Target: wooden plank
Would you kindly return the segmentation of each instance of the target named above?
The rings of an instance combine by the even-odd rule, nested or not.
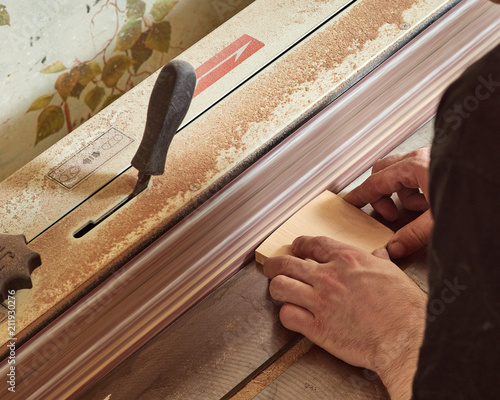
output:
[[[303,235],[312,236],[326,236],[371,252],[377,248],[385,246],[394,233],[390,229],[331,192],[325,191],[294,215],[264,241],[256,250],[256,261],[262,264],[268,257],[291,254],[290,246],[295,238]]]
[[[278,316],[280,305],[271,299],[268,293],[268,281],[257,264],[253,262],[246,267],[155,338],[145,345],[102,379],[78,399],[101,400],[110,395],[112,400],[119,399],[220,399],[243,381],[247,380],[292,339],[296,338],[296,333],[286,330],[279,321]]]
[[[232,396],[226,396],[233,400],[243,400],[252,399],[266,387],[274,381],[294,363],[310,350],[314,345],[310,340],[299,334],[299,340],[294,344],[275,361],[262,371],[253,379]]]
[[[336,358],[317,346],[314,347],[256,396],[255,400],[300,400],[304,399],[327,400],[376,400],[381,399],[388,400],[389,396],[378,376],[369,370],[353,367]]]

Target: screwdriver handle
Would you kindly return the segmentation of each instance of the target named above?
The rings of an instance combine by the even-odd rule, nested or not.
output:
[[[190,105],[196,85],[196,74],[194,69],[188,62],[180,60],[173,60],[162,68],[152,91],[149,103],[145,131],[139,147],[131,163],[143,175],[160,175],[164,173],[167,153],[171,142],[186,114]]]

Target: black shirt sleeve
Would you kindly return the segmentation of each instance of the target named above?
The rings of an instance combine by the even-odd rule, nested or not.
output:
[[[429,299],[425,335],[413,388],[413,399],[500,399],[500,391],[500,44],[467,70],[446,92],[441,102],[436,119],[435,135],[431,153],[430,180],[430,203],[435,222],[429,253]]]

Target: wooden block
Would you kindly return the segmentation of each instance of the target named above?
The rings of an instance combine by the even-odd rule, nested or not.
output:
[[[294,239],[300,236],[326,236],[371,252],[377,248],[385,246],[394,233],[382,224],[331,192],[325,191],[295,214],[265,240],[256,250],[256,261],[262,265],[267,258],[282,255],[291,254],[290,246]]]

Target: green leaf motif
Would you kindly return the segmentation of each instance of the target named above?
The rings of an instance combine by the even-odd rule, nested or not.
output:
[[[142,19],[129,19],[126,23],[122,28],[118,34],[116,44],[114,51],[126,51],[130,49],[137,41],[141,35],[142,25]]]
[[[131,55],[134,62],[133,68],[136,73],[139,69],[141,65],[151,57],[153,50],[146,47],[146,39],[149,33],[149,30],[142,33],[138,40],[131,49]]]
[[[43,95],[39,97],[34,101],[26,112],[41,110],[45,108],[45,107],[49,105],[54,95],[55,94],[46,94],[48,95]]]
[[[108,96],[104,102],[103,106],[101,107],[101,111],[102,110],[108,106],[120,97],[121,97],[122,94],[121,93],[119,94],[115,94]]]
[[[6,6],[1,4],[0,5],[0,26],[9,25],[10,27],[10,17],[6,9]]]
[[[132,64],[132,59],[125,55],[117,55],[112,57],[108,60],[104,66],[102,74],[102,80],[105,85],[109,87],[114,87],[125,72]]]
[[[153,24],[153,25],[146,39],[145,46],[150,49],[159,51],[164,53],[168,52],[170,43],[171,27],[169,21],[164,21],[162,22]]]
[[[94,61],[91,62],[85,63],[84,63],[78,66],[77,68],[80,72],[80,76],[79,83],[84,86],[86,85],[102,72],[98,62]]]
[[[80,73],[77,69],[73,68],[73,69],[66,73],[60,75],[56,81],[55,88],[63,100],[66,100],[72,93],[75,87],[78,83],[80,78]]]
[[[35,145],[47,137],[59,131],[63,127],[64,123],[64,115],[61,106],[49,106],[42,111],[38,117],[37,130],[37,135]]]
[[[43,73],[49,74],[56,73],[66,70],[66,68],[62,62],[58,61],[48,66],[41,70],[42,74]]]
[[[175,0],[157,0],[153,5],[151,10],[150,13],[153,17],[156,22],[158,22],[162,21],[165,17],[172,9],[177,3],[179,1]]]
[[[141,0],[127,0],[127,18],[131,19],[132,18],[141,18],[144,14],[146,8],[146,4]]]
[[[85,104],[92,110],[92,113],[97,107],[101,101],[105,94],[105,89],[101,87],[97,86],[96,86],[87,93],[84,100]]]

